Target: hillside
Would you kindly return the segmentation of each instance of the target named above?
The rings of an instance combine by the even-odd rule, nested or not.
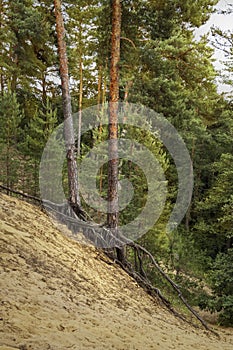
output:
[[[170,349],[188,350],[189,349],[221,350],[233,349],[233,335],[230,329],[220,329],[220,339],[202,330],[194,329],[177,319],[151,298],[127,275],[116,265],[95,249],[76,242],[56,229],[47,216],[40,211],[37,207],[0,193],[0,228],[1,250],[1,326],[0,349],[43,350],[50,349],[54,350],[71,349],[77,350],[92,349],[100,350],[109,349],[125,350]]]

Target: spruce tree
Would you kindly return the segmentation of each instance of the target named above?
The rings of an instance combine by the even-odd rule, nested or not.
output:
[[[47,141],[49,138],[57,123],[57,119],[56,110],[52,109],[51,103],[47,97],[46,105],[42,105],[41,108],[36,110],[33,117],[30,121],[28,128],[26,130],[27,134],[25,138],[25,142],[23,147],[24,155],[29,157],[26,162],[31,164],[27,171],[29,180],[31,177],[31,184],[27,183],[30,188],[30,192],[35,196],[39,197],[39,166],[42,153]]]

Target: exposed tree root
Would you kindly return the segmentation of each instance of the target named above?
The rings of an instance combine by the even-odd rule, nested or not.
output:
[[[177,292],[178,296],[183,303],[187,308],[201,323],[205,329],[212,332],[216,335],[219,335],[211,329],[208,325],[196,311],[192,308],[184,297],[179,287],[163,270],[156,261],[152,254],[147,250],[143,247],[137,244],[137,243],[132,242],[132,243],[128,244],[136,249],[138,255],[140,251],[146,254],[150,259],[155,268],[159,271],[162,276],[169,282],[173,289]],[[169,309],[174,313],[176,313],[176,316],[180,316],[176,311]],[[150,287],[150,283],[148,281],[149,285]],[[139,254],[138,257],[140,259]],[[187,322],[186,318],[185,321]],[[167,307],[166,303],[165,304]]]
[[[147,277],[143,265],[143,261],[141,254],[147,255],[152,264],[161,275],[172,287],[176,292],[181,301],[194,316],[202,325],[207,330],[218,336],[216,332],[208,326],[208,325],[196,311],[192,308],[184,297],[179,287],[163,270],[156,261],[154,257],[147,249],[136,243],[123,237],[114,237],[110,230],[100,225],[98,225],[88,220],[89,218],[87,214],[83,211],[77,211],[77,214],[70,211],[70,207],[66,204],[56,204],[49,201],[43,201],[43,204],[46,209],[53,213],[56,218],[60,221],[67,224],[74,234],[74,238],[80,230],[83,232],[84,236],[96,246],[100,246],[104,247],[103,252],[110,258],[116,262],[143,288],[152,296],[159,298],[168,310],[184,321],[196,327],[198,326],[188,320],[174,309],[169,301],[164,297],[159,289],[153,286]],[[119,261],[114,253],[113,247],[121,248],[126,245],[132,248],[137,256],[139,264],[139,272],[137,272],[126,258],[122,261]],[[26,199],[32,200],[38,204],[42,205],[42,200],[36,197],[14,190],[0,184],[0,188],[8,193],[11,193],[19,195]]]

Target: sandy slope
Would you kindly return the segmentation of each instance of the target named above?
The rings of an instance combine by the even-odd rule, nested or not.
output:
[[[122,350],[173,349],[200,349],[211,350],[220,349],[233,349],[233,335],[230,329],[221,331],[221,338],[219,339],[201,330],[196,330],[178,320],[161,307],[158,302],[153,301],[137,284],[118,267],[95,249],[76,242],[60,233],[40,210],[31,205],[0,193],[1,282],[1,317],[0,350],[21,349],[21,350],[70,349],[80,350],[87,349],[109,350],[114,349]]]

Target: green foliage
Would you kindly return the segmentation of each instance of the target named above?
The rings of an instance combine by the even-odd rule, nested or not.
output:
[[[231,210],[232,206],[233,187],[232,156],[233,149],[232,138],[233,127],[231,114],[232,112],[232,107],[230,103],[225,103],[223,112],[218,121],[210,127],[211,137],[208,155],[210,161],[206,158],[205,172],[203,174],[203,178],[204,182],[201,189],[200,197],[195,204],[194,214],[196,219],[192,229],[195,243],[195,245],[201,249],[205,246],[206,252],[214,259],[218,253],[226,251],[232,245],[232,214]]]
[[[95,0],[91,0],[88,7],[85,1],[80,1],[78,6],[75,4],[70,3],[67,9],[67,15],[70,17],[66,27],[67,29],[68,54],[69,58],[69,71],[71,78],[75,81],[73,91],[73,100],[76,102],[73,104],[74,112],[78,110],[79,105],[78,100],[80,93],[80,83],[82,83],[82,104],[83,108],[87,107],[93,103],[91,99],[95,98],[97,92],[96,67],[94,63],[97,59],[97,52],[99,43],[96,39],[97,32],[96,31],[96,23],[98,16],[98,14],[101,9],[100,3]]]
[[[23,151],[24,155],[28,155],[30,157],[32,164],[31,168],[34,174],[33,177],[33,182],[32,186],[34,187],[33,193],[36,197],[39,192],[39,165],[43,150],[45,146],[47,141],[55,127],[57,123],[57,112],[52,107],[48,98],[46,104],[41,106],[40,110],[36,110],[36,111],[27,128],[26,131],[25,141],[21,148]]]
[[[129,204],[121,211],[119,217],[120,225],[124,225],[134,220],[141,212],[144,207],[147,200],[148,190],[148,186],[145,175],[139,165],[128,158],[136,153],[139,159],[143,157],[144,147],[149,150],[154,157],[160,164],[160,165],[165,173],[168,168],[169,164],[166,153],[163,148],[161,143],[156,136],[151,127],[146,120],[141,120],[142,128],[121,124],[119,126],[119,133],[120,143],[122,139],[131,140],[130,149],[123,149],[121,146],[121,153],[122,157],[119,161],[119,181],[124,180],[128,180],[129,188],[133,187],[133,197]],[[92,133],[87,133],[82,136],[82,158],[93,146],[97,147],[102,142],[107,140],[108,134],[108,128],[105,124],[100,126],[102,127],[92,130]],[[106,162],[99,170],[96,180],[96,185],[99,190],[99,195],[106,199],[107,199],[108,178],[108,160],[106,155]],[[106,219],[104,214],[99,212],[94,214],[92,211],[91,215],[104,223]],[[158,189],[160,183],[156,179],[156,174],[153,174],[155,178],[151,186]],[[133,111],[128,111],[128,118],[133,121]],[[157,206],[160,201],[159,195],[157,195]],[[143,125],[145,125],[148,131],[143,130]],[[122,193],[120,196],[125,197],[126,193]],[[89,210],[87,206],[85,210]],[[119,193],[121,190],[119,186]]]
[[[43,105],[40,109],[36,111],[33,117],[30,121],[27,132],[26,141],[26,147],[30,155],[39,160],[46,143],[46,142],[54,129],[57,123],[57,113],[55,109],[54,111],[48,98],[45,105]]]
[[[220,28],[214,27],[212,29],[212,34],[213,38],[212,45],[223,52],[225,60],[222,62],[225,66],[224,70],[221,74],[221,79],[223,83],[228,85],[230,89],[231,89],[229,93],[225,94],[232,99],[232,87],[233,79],[232,75],[233,71],[233,34],[232,30],[223,31]],[[233,6],[232,4],[228,4],[229,8],[229,13],[232,13]]]
[[[0,106],[1,118],[2,122],[0,126],[1,138],[1,142],[5,142],[8,146],[15,145],[17,142],[17,132],[22,116],[20,111],[20,107],[15,93],[11,92],[11,90],[9,90],[4,92],[2,96],[0,96],[1,101]]]
[[[38,100],[42,99],[46,104],[46,96],[51,86],[46,76],[51,67],[56,61],[54,53],[54,38],[50,12],[42,6],[38,6],[33,0],[22,0],[11,1],[7,0],[2,3],[0,16],[2,17],[1,22],[0,47],[1,51],[0,64],[1,86],[1,91],[7,88],[8,83],[10,82],[11,90],[17,94],[18,101],[24,111],[24,123],[27,124],[28,120],[31,118],[39,104]]]
[[[233,249],[229,249],[226,254],[219,253],[216,258],[211,271],[209,275],[210,283],[213,293],[212,297],[205,295],[200,298],[199,303],[200,307],[210,310],[212,312],[216,311],[219,312],[219,324],[226,326],[233,326],[233,291],[232,287],[233,283]]]
[[[197,1],[181,0],[123,0],[122,5],[122,23],[120,73],[120,100],[144,105],[163,115],[176,127],[188,147],[194,168],[194,188],[192,202],[185,218],[177,230],[167,233],[166,225],[176,199],[178,184],[177,174],[174,163],[150,127],[150,132],[143,132],[138,128],[120,126],[118,135],[145,145],[158,160],[166,176],[168,192],[167,200],[162,215],[156,224],[140,241],[168,270],[182,287],[184,293],[191,301],[199,300],[203,307],[219,311],[221,324],[231,325],[232,316],[231,271],[233,232],[232,208],[233,204],[233,174],[232,170],[233,156],[233,124],[231,95],[226,99],[218,94],[216,84],[217,74],[214,69],[212,57],[213,52],[206,36],[197,42],[194,37],[194,30],[206,22],[218,0],[201,0]],[[52,1],[46,0],[36,1],[28,0],[5,0],[1,2],[0,17],[1,26],[0,37],[0,113],[1,117],[0,132],[0,182],[38,196],[38,167],[44,146],[54,127],[63,120],[60,83],[58,79],[58,58],[56,52],[55,24]],[[82,1],[64,0],[62,9],[65,13],[65,21],[71,83],[71,92],[74,112],[79,110],[79,98],[82,94],[82,108],[99,103],[103,105],[108,99],[111,28],[111,5],[109,1]],[[133,162],[121,158],[119,170],[119,180],[128,179],[134,187],[134,198],[120,214],[120,224],[128,223],[139,214],[147,200],[148,185],[142,170]],[[107,127],[103,125],[97,130],[93,130],[82,135],[82,145],[80,161],[93,146],[107,139]],[[217,46],[223,49],[227,58],[227,73],[232,72],[232,33],[213,28]],[[63,144],[56,149],[56,139],[51,139],[51,162],[44,168],[49,197],[59,201],[58,193],[49,193],[51,181],[56,181],[56,173],[50,176],[58,157],[63,151]],[[107,198],[107,161],[100,170],[96,180],[100,195]],[[202,302],[198,296],[201,287],[194,277],[211,284],[213,296],[203,296]],[[171,293],[170,289],[151,268],[146,262],[146,271],[154,282]],[[104,215],[93,210],[91,214],[95,220],[106,221]],[[63,169],[63,186],[67,191],[66,165]],[[224,82],[231,83],[229,73]],[[81,80],[84,86],[80,92]],[[154,189],[158,185],[155,180]]]
[[[218,254],[218,255],[213,265],[213,267],[212,271],[210,275],[213,291],[215,291],[219,296],[228,295],[232,294],[233,272],[233,249],[229,249],[226,254],[221,254],[223,253]]]
[[[22,117],[19,104],[17,100],[16,94],[11,92],[11,90],[4,92],[0,98],[0,116],[1,120],[0,129],[0,160],[1,164],[0,181],[9,187],[14,187],[15,183],[17,183],[19,176],[18,168],[20,160],[18,149],[18,143],[21,141],[19,137],[20,135],[20,128],[19,128]]]

